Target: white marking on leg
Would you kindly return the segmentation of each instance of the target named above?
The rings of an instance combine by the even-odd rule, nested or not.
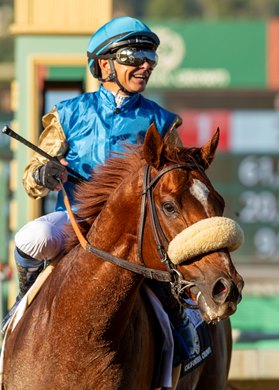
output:
[[[200,181],[201,180],[194,179],[193,182],[193,184],[190,189],[191,194],[201,203],[207,215],[209,217],[208,202],[209,191],[205,184]]]

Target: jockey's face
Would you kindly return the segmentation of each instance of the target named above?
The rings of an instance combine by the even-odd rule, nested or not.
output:
[[[141,65],[136,67],[134,66],[121,65],[114,61],[115,70],[119,81],[122,86],[129,92],[135,93],[138,92],[143,92],[145,89],[152,71],[150,64],[146,61]]]
[[[114,61],[115,72],[120,83],[128,92],[135,93],[139,93],[144,91],[145,89],[152,71],[151,65],[146,60],[141,66],[133,66],[123,65],[118,63]],[[107,60],[102,60],[99,62],[102,72],[103,79],[105,78],[111,73],[109,61]],[[114,92],[118,92],[122,94],[125,92],[119,91],[119,87],[116,82],[110,82],[104,82],[103,85],[108,89]]]

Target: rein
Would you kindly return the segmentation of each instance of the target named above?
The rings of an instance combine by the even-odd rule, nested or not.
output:
[[[90,244],[82,234],[71,208],[68,196],[61,181],[65,206],[68,213],[73,228],[81,245],[85,251],[122,268],[139,274],[146,278],[152,279],[163,282],[170,282],[172,293],[181,305],[194,309],[199,308],[195,305],[188,304],[180,297],[185,288],[189,288],[195,285],[193,282],[184,280],[182,274],[177,270],[175,265],[171,261],[165,248],[168,246],[168,242],[160,224],[155,205],[153,194],[153,190],[156,184],[163,175],[168,172],[175,169],[181,169],[188,170],[192,168],[192,165],[188,165],[174,164],[158,172],[152,180],[151,177],[151,166],[147,165],[144,172],[142,197],[138,239],[138,257],[142,265],[132,263],[126,260],[111,254],[96,247]],[[168,271],[163,271],[146,267],[143,260],[142,251],[143,236],[146,217],[147,203],[148,205],[152,230],[160,260],[166,267]],[[201,168],[198,164],[195,167]]]

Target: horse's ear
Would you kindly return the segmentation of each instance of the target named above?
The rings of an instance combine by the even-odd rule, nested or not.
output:
[[[145,136],[143,148],[144,157],[148,165],[155,167],[157,170],[162,164],[162,160],[164,147],[164,143],[162,138],[157,129],[154,123],[153,122],[147,131],[147,132]]]
[[[200,150],[201,154],[201,158],[203,163],[204,168],[207,169],[215,158],[215,153],[217,149],[219,141],[220,132],[219,127],[218,127],[212,138],[204,145],[202,146]]]

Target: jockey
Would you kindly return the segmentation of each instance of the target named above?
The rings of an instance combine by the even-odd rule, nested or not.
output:
[[[39,139],[39,147],[51,155],[59,158],[60,164],[47,159],[35,153],[23,175],[23,184],[28,195],[35,199],[39,199],[45,196],[51,191],[58,191],[58,197],[55,211],[26,224],[15,234],[15,259],[19,276],[19,289],[18,302],[31,286],[46,263],[58,256],[63,251],[65,236],[63,229],[69,219],[65,207],[59,179],[63,182],[72,206],[74,202],[73,195],[74,184],[68,180],[67,166],[89,179],[93,168],[102,163],[113,152],[123,151],[121,144],[126,142],[135,144],[142,141],[147,130],[154,121],[161,136],[168,136],[169,142],[180,142],[175,129],[181,124],[181,119],[175,114],[164,109],[154,102],[145,98],[141,93],[145,90],[148,80],[157,64],[158,58],[156,51],[160,43],[158,36],[139,20],[126,16],[113,19],[98,30],[91,38],[87,50],[88,64],[92,75],[100,81],[100,86],[97,92],[84,93],[72,99],[60,102],[48,113],[42,119],[44,129]]]

